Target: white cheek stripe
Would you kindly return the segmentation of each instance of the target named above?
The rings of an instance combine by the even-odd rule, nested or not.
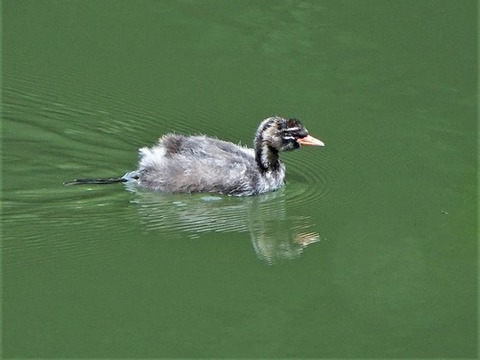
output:
[[[301,129],[297,127],[292,127],[294,128],[288,128],[285,130],[290,132],[291,131],[297,131]]]

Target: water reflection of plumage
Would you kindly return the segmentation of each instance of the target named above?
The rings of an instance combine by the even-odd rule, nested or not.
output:
[[[172,238],[181,234],[186,234],[192,238],[198,237],[203,233],[213,232],[230,233],[248,233],[257,256],[269,264],[299,256],[307,245],[320,241],[320,235],[313,229],[308,216],[288,216],[285,207],[285,191],[282,189],[278,191],[254,197],[243,198],[207,195],[203,194],[189,195],[166,195],[161,193],[138,190],[135,186],[128,189],[136,193],[136,197],[134,201],[137,205],[145,231],[160,231]]]

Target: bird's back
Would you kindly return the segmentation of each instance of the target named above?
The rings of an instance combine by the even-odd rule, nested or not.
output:
[[[169,134],[162,137],[154,147],[140,149],[141,157],[140,161],[139,184],[155,190],[173,193],[182,192],[212,192],[235,195],[241,194],[247,195],[256,193],[256,186],[260,175],[256,164],[253,150],[220,140],[203,136],[186,136],[174,134]]]

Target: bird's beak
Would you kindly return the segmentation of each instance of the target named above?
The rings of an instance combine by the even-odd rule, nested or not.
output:
[[[297,142],[301,145],[321,146],[325,146],[325,144],[320,140],[308,135],[308,136],[301,138],[297,139]]]

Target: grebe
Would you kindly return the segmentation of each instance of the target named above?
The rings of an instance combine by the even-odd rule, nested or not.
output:
[[[311,136],[299,120],[274,116],[263,120],[256,132],[254,140],[254,149],[248,148],[205,136],[187,136],[176,134],[167,134],[161,137],[156,145],[150,148],[144,147],[139,150],[140,158],[138,170],[130,172],[119,178],[97,179],[78,179],[65,183],[65,185],[96,184],[108,184],[122,182],[133,182],[148,189],[170,193],[184,193],[205,192],[239,196],[248,196],[276,190],[284,185],[285,167],[279,158],[279,152],[294,150],[303,145],[324,146],[323,142]]]

